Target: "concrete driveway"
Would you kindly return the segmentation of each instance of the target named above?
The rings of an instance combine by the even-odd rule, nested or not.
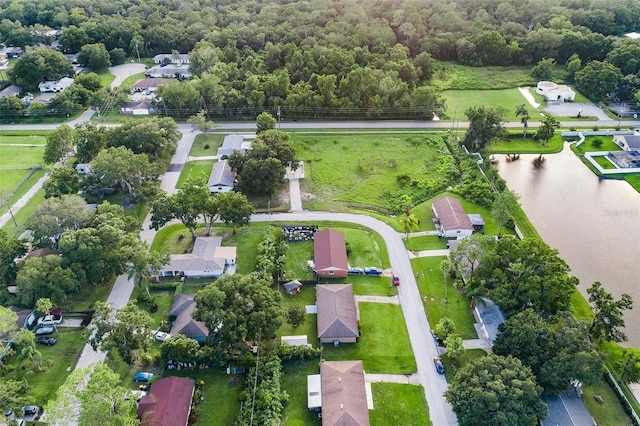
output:
[[[128,63],[108,68],[109,72],[116,76],[110,85],[111,88],[119,87],[122,82],[127,78],[133,75],[144,72],[146,68],[145,64],[137,63]]]
[[[550,102],[543,110],[554,116],[561,117],[576,117],[580,111],[582,117],[594,117],[598,120],[611,121],[604,111],[604,110],[593,104],[589,103],[569,103],[561,102],[563,103]]]

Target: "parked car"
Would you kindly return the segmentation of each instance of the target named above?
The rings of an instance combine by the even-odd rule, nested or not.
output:
[[[152,373],[148,372],[137,372],[134,376],[134,381],[137,382],[147,382],[151,380],[154,376]]]
[[[172,336],[171,335],[171,334],[157,330],[154,334],[155,334],[155,339],[158,341],[163,342]]]
[[[392,284],[395,286],[399,286],[400,284],[400,280],[398,274],[394,273],[392,276]]]
[[[42,407],[31,405],[27,406],[23,406],[22,409],[24,413],[24,416],[33,416],[37,415],[40,411]]]
[[[353,268],[348,269],[348,274],[357,275],[361,275],[365,273],[363,268],[355,267]]]
[[[57,341],[55,338],[51,337],[46,337],[42,336],[42,337],[37,338],[37,343],[49,346],[51,346],[55,345]]]
[[[441,358],[437,357],[435,358],[434,359],[434,365],[436,369],[436,371],[440,374],[444,374],[445,372],[445,368]]]
[[[379,269],[375,267],[368,267],[364,268],[364,274],[367,275],[373,275],[378,276],[382,274],[382,270]]]
[[[46,335],[51,334],[54,332],[54,328],[55,327],[46,325],[47,326],[39,326],[39,327],[35,329],[34,333],[37,335]]]
[[[49,314],[51,315],[46,315],[37,319],[37,324],[40,325],[45,325],[60,324],[62,321],[62,315],[55,315]]]
[[[134,399],[137,403],[144,396],[148,393],[142,390],[131,390],[125,394],[125,400]]]

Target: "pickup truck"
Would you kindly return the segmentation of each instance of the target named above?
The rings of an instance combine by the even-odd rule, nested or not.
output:
[[[364,274],[367,275],[371,275],[378,276],[382,274],[382,270],[379,269],[375,267],[368,267],[364,268]]]

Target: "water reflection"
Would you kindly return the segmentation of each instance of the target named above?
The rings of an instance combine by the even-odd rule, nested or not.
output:
[[[640,251],[640,195],[624,181],[600,180],[569,149],[568,143],[560,154],[545,155],[546,161],[541,169],[534,169],[532,162],[538,155],[521,155],[518,161],[508,163],[501,157],[497,167],[510,188],[518,192],[522,197],[520,201],[524,210],[544,240],[551,246],[559,250],[560,255],[570,266],[573,274],[580,279],[579,291],[586,296],[586,289],[595,281],[601,281],[605,288],[617,298],[622,293],[630,293],[637,307],[625,316],[630,346],[640,347],[640,327],[634,325],[640,324],[640,263],[637,258]]]

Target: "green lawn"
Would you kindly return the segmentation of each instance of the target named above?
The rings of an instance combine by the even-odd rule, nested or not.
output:
[[[23,176],[22,184],[13,188],[12,192],[13,192],[9,199],[9,203],[12,205],[18,200],[46,173],[45,169],[41,169],[39,170],[27,171],[27,174],[31,173],[31,175],[25,180]],[[0,214],[4,214],[8,209],[4,203],[0,208]]]
[[[489,105],[493,107],[501,107],[506,111],[504,116],[506,121],[519,121],[515,114],[516,107],[521,104],[525,105],[531,117],[539,117],[539,111],[531,106],[517,88],[508,88],[510,89],[492,90],[445,90],[442,95],[446,103],[445,117],[450,120],[463,121],[469,121],[464,112],[472,107]]]
[[[425,399],[423,386],[389,383],[372,383],[372,389],[374,406],[374,410],[370,411],[370,424],[376,425],[428,426],[432,424],[429,415],[428,406]]]
[[[436,149],[426,142],[427,135],[396,133],[398,134],[331,134],[293,134],[292,139],[301,160],[305,162],[306,177],[301,183],[302,193],[312,193],[314,198],[305,202],[305,209],[340,211],[351,205],[356,206],[372,206],[378,208],[388,208],[393,202],[395,195],[401,188],[396,177],[407,174],[417,180],[438,179],[436,168]]]
[[[136,74],[135,74],[128,77],[121,83],[120,88],[124,88],[125,87],[129,89],[132,88],[133,84],[137,81],[144,78],[144,72]]]
[[[571,145],[572,150],[578,155],[582,155],[584,152],[605,151],[619,151],[622,149],[613,141],[613,137],[609,136],[587,136],[584,141],[581,145],[576,147],[576,143]],[[600,146],[596,146],[598,139],[600,142]]]
[[[17,137],[2,137],[6,142],[0,144],[0,173],[3,176],[0,180],[0,191],[11,191],[16,189],[18,185],[28,174],[29,168],[38,166],[43,163],[44,145],[38,143],[38,146],[12,146],[7,144],[12,143],[29,143],[13,140]],[[20,136],[18,140],[28,139]],[[39,142],[43,137],[36,137]],[[9,142],[6,139],[10,139],[15,141]]]
[[[34,405],[43,405],[54,396],[56,391],[65,381],[69,373],[66,370],[69,365],[74,368],[83,348],[86,339],[85,330],[59,328],[60,335],[52,335],[57,339],[57,343],[53,346],[36,345],[42,356],[42,371],[38,373],[33,372],[31,364],[25,373],[14,370],[4,375],[4,379],[15,379],[19,380],[23,378],[28,382],[27,394]],[[10,369],[15,361],[15,356],[9,359],[8,364]]]
[[[183,371],[170,370],[172,374],[167,374],[165,377],[172,375],[192,378],[198,381],[204,381],[203,401],[196,405],[192,412],[195,419],[195,425],[210,426],[228,426],[232,424],[239,411],[240,405],[239,396],[244,388],[245,380],[245,375],[226,375],[226,371],[212,368],[211,370],[181,370]]]
[[[302,280],[314,280],[314,274],[312,269],[308,267],[307,263],[309,260],[313,260],[313,241],[299,241],[297,242],[289,242],[286,254],[286,263],[284,269],[283,278],[286,280],[291,280],[295,279]]]
[[[583,386],[584,393],[582,398],[589,412],[599,426],[618,426],[631,425],[632,423],[629,417],[624,411],[622,406],[610,385],[603,380],[600,384],[592,386]],[[603,405],[599,403],[594,399],[594,395],[599,395],[604,401]]]
[[[416,251],[433,250],[437,250],[446,249],[447,243],[447,239],[441,238],[437,236],[410,236],[408,242],[405,238],[404,240],[407,250]]]
[[[541,153],[547,154],[560,152],[563,147],[564,141],[559,131],[556,131],[554,135],[544,147],[540,142],[533,139],[533,134],[536,129],[530,129],[526,139],[522,140],[522,132],[518,135],[512,134],[509,139],[491,142],[486,148],[486,154],[493,154],[520,153],[532,153],[536,154]],[[504,158],[498,157],[499,161],[506,161]]]
[[[305,317],[305,322],[297,327],[294,327],[285,320],[284,324],[280,328],[277,333],[278,345],[282,336],[303,335],[307,335],[307,341],[315,347],[319,347],[318,333],[317,328],[317,314],[307,314]],[[301,293],[289,296],[282,286],[280,292],[282,296],[282,303],[287,309],[292,305],[298,304],[299,306],[304,307],[307,305],[315,305],[316,301],[316,293],[315,286],[311,285],[303,285]]]
[[[346,277],[348,278],[332,281],[338,283],[342,282],[353,284],[354,292],[357,295],[391,296],[397,295],[398,291],[396,287],[392,286],[390,277],[379,276],[353,275]]]
[[[370,373],[406,374],[415,373],[417,368],[410,344],[401,307],[397,305],[378,303],[359,303],[360,317],[360,337],[357,343],[345,343],[335,347],[331,344],[323,344],[323,358],[328,361],[347,360],[362,360],[365,372]]]
[[[453,288],[451,279],[447,278],[447,289],[448,303],[445,302],[445,291],[443,275],[439,269],[439,263],[446,257],[424,257],[411,260],[414,272],[419,274],[418,286],[430,326],[434,328],[441,318],[447,317],[453,320],[456,325],[456,331],[465,339],[474,339],[478,338],[474,328],[475,320],[469,307],[470,303],[468,299]]]
[[[596,163],[600,165],[603,169],[607,170],[608,169],[616,169],[616,166],[605,156],[596,156],[592,157]]]
[[[15,219],[18,225],[14,225],[13,221],[9,221],[1,228],[7,232],[9,238],[17,236],[25,230],[25,225],[32,215],[35,210],[44,200],[44,190],[41,189],[34,195],[24,207],[17,212],[14,212]]]
[[[525,85],[535,86],[536,82],[530,75],[531,67],[522,67],[514,66],[506,67],[494,66],[474,67],[461,65],[450,62],[446,62],[436,61],[436,71],[432,81],[435,86],[443,90],[450,89],[460,90],[464,89],[468,90],[487,89],[508,89]],[[562,67],[557,67],[556,72],[558,76],[562,75]],[[464,112],[458,107],[459,112]]]
[[[212,168],[215,160],[199,160],[197,161],[190,161],[185,164],[178,181],[176,185],[177,188],[181,188],[185,181],[190,177],[198,177],[203,178],[207,181],[211,173]]]
[[[191,156],[197,157],[206,156],[213,156],[217,155],[217,149],[221,146],[225,136],[225,134],[219,134],[215,133],[205,135],[201,134],[197,135],[195,139],[189,154]]]
[[[102,72],[97,74],[100,78],[102,86],[103,87],[109,87],[111,83],[115,80],[115,75],[111,74],[108,70],[106,70]]]
[[[18,144],[39,145],[46,146],[46,137],[41,135],[23,134],[25,135],[7,135],[0,133],[0,145],[9,144],[7,145]]]
[[[283,383],[283,387],[289,395],[289,399],[285,407],[284,416],[284,424],[288,426],[304,426],[321,425],[322,421],[315,412],[308,410],[307,405],[307,375],[320,374],[319,359],[312,359],[310,360],[297,360],[285,361],[282,363],[284,372]]]

